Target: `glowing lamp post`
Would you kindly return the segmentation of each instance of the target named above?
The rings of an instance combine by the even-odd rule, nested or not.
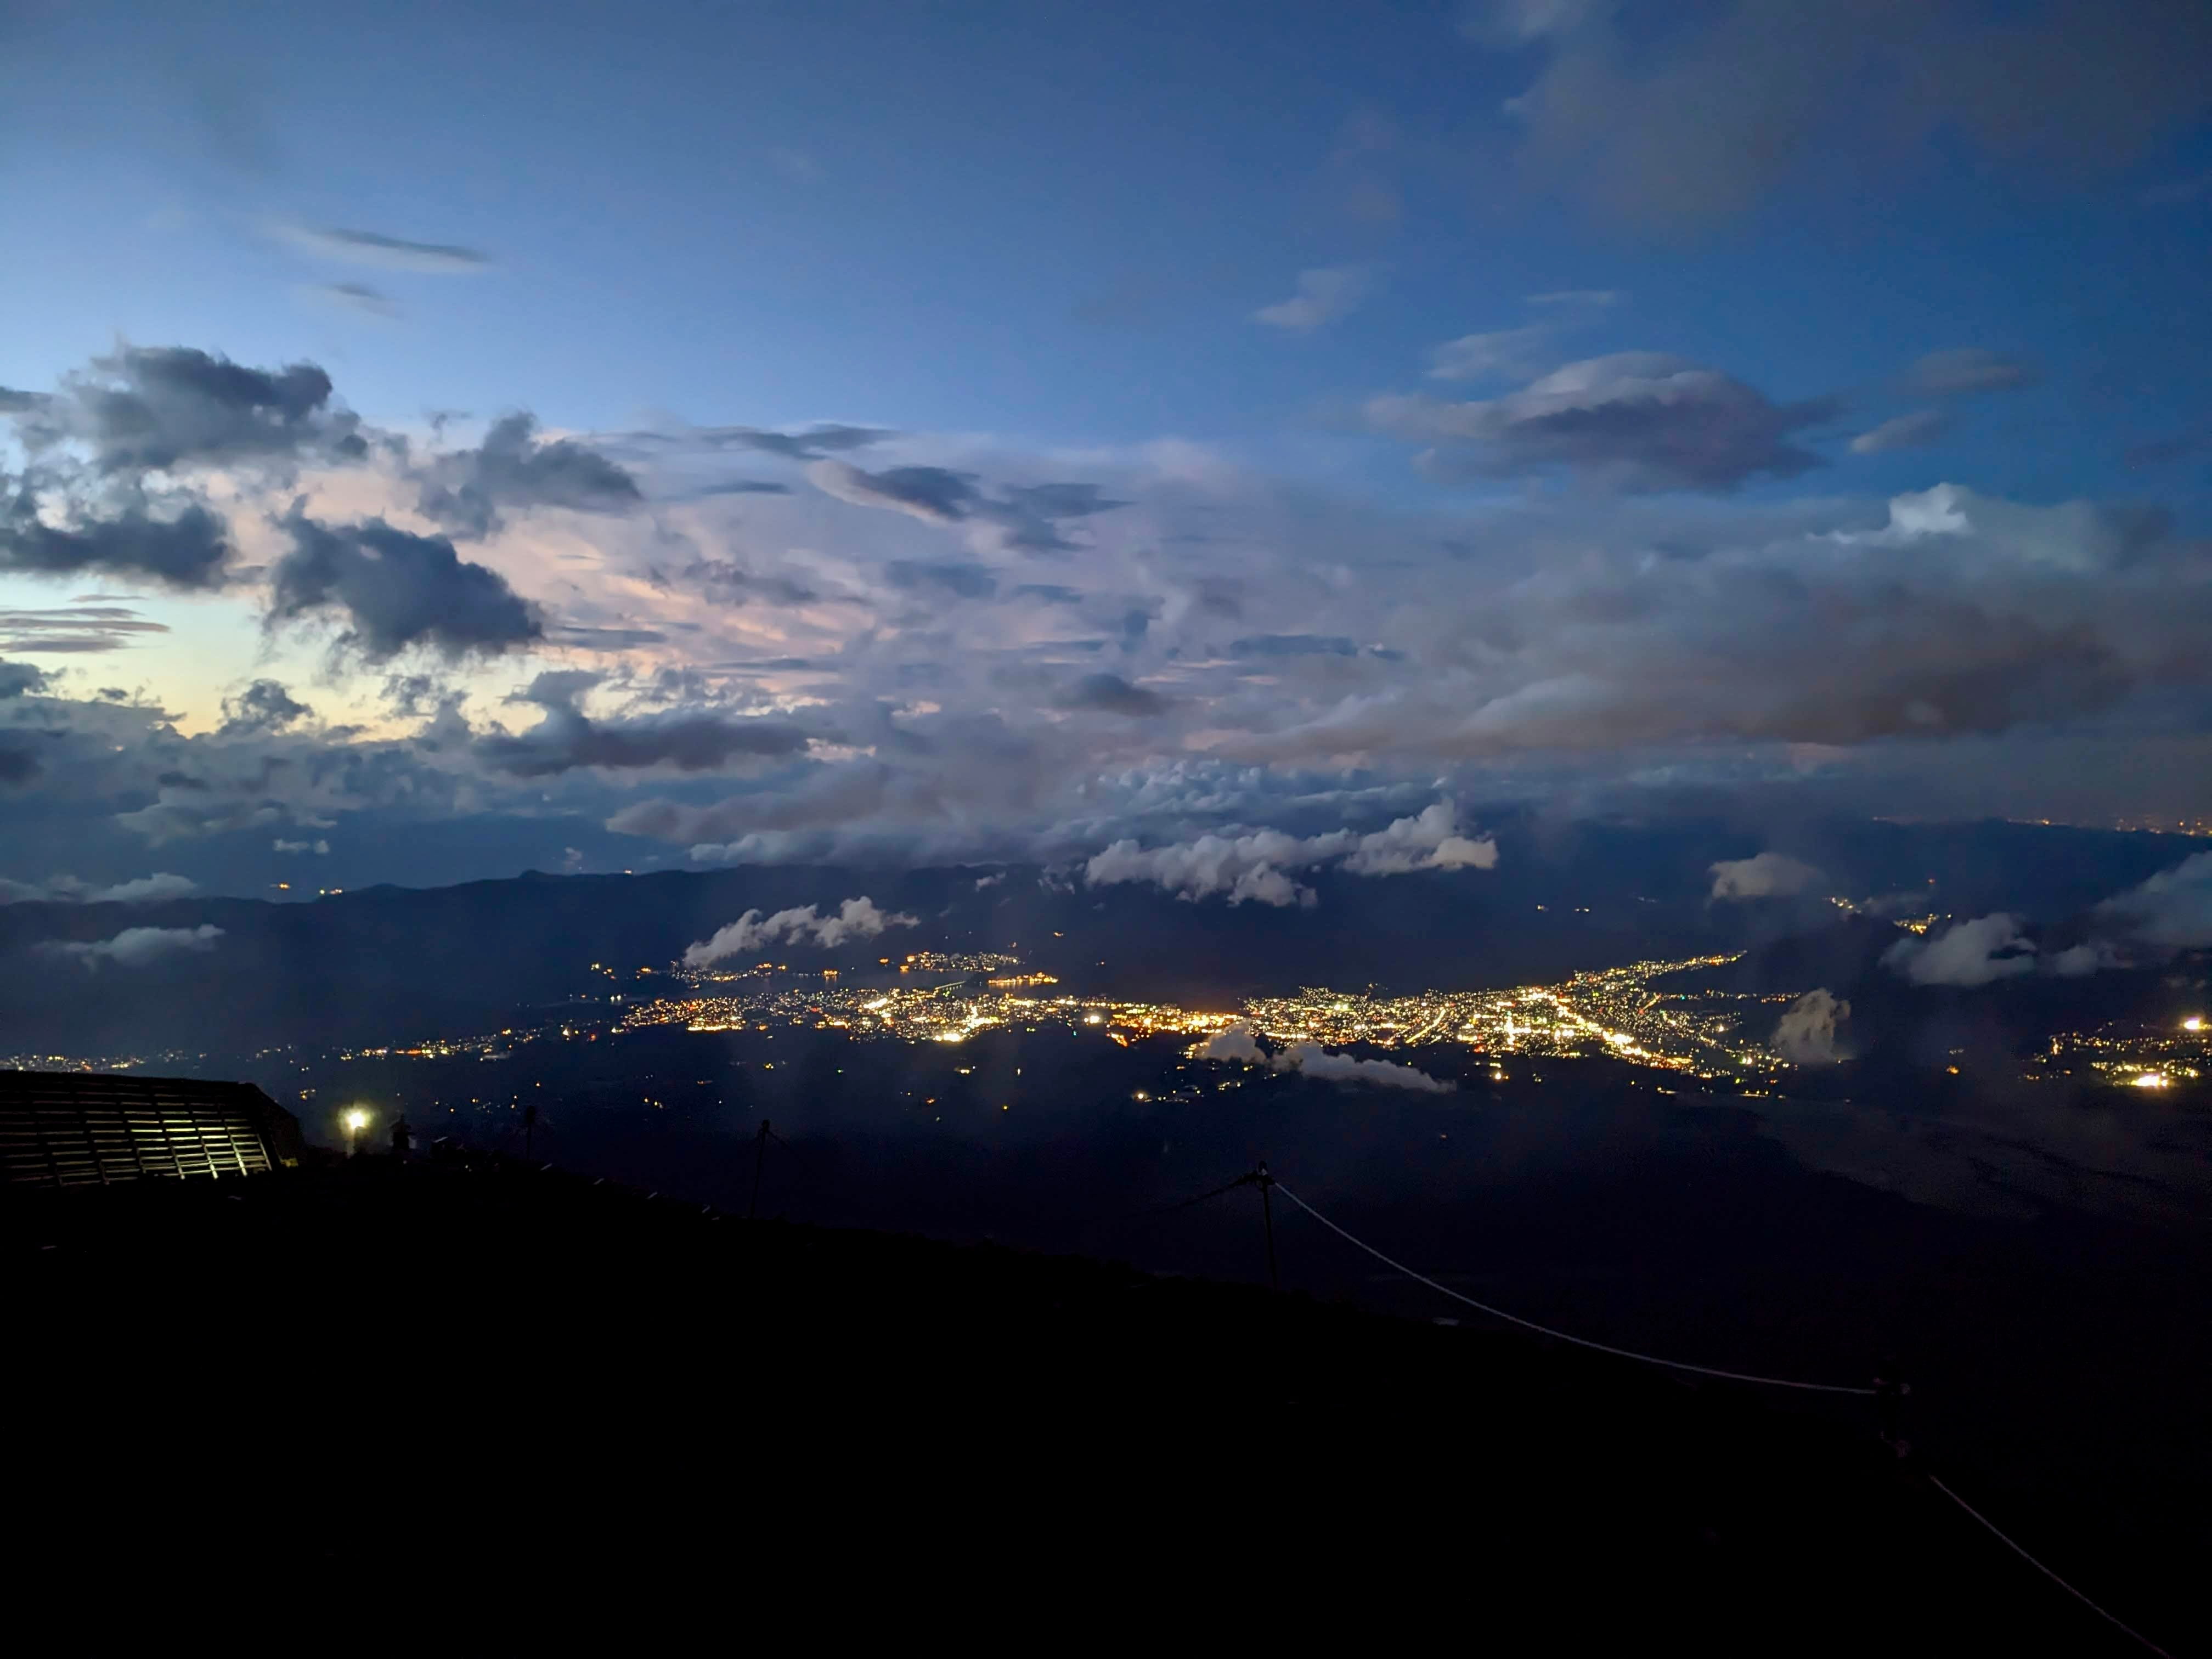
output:
[[[369,1112],[362,1107],[349,1108],[342,1114],[341,1123],[345,1135],[347,1152],[349,1158],[356,1154],[357,1139],[361,1133],[368,1127],[371,1120]]]

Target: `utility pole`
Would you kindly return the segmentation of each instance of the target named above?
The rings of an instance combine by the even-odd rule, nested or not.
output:
[[[756,1216],[766,1146],[772,1132],[770,1120],[762,1119],[756,1141],[756,1166],[748,1211],[748,1220],[753,1219]]]
[[[1271,1285],[1273,1290],[1279,1291],[1279,1279],[1272,1224],[1271,1188],[1275,1183],[1263,1160],[1257,1166],[1253,1178],[1261,1193],[1263,1208],[1263,1226],[1265,1233]]]

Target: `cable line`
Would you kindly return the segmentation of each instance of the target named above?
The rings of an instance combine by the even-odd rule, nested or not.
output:
[[[1118,1211],[1109,1215],[1097,1218],[1087,1225],[1109,1227],[1149,1218],[1172,1213],[1193,1207],[1255,1182],[1257,1175],[1249,1172],[1234,1180],[1190,1198],[1132,1211]]]
[[[2090,1599],[2027,1552],[1933,1474],[1927,1475],[1928,1482],[2006,1546],[2054,1583],[2151,1653],[2160,1656],[2160,1659],[2172,1659],[2170,1655]]]
[[[1674,1370],[1736,1382],[1823,1393],[1870,1397],[1879,1393],[1875,1388],[1807,1382],[1738,1372],[1660,1358],[1604,1344],[1547,1327],[1465,1296],[1391,1258],[1333,1222],[1277,1181],[1273,1188],[1334,1233],[1399,1273],[1478,1311],[1537,1334],[1587,1349]]]
[[[1191,1198],[1134,1212],[1139,1216],[1165,1214],[1195,1206],[1243,1187],[1255,1183],[1255,1174],[1247,1173],[1224,1184]]]

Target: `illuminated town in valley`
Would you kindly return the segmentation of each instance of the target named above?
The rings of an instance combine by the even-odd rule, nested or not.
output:
[[[2036,1068],[2047,1074],[2064,1074],[2086,1071],[2113,1085],[2158,1091],[2202,1079],[2212,1067],[2212,1022],[2200,1015],[2190,1015],[2172,1028],[2161,1028],[2134,1021],[2112,1022],[2085,1033],[2065,1034],[2051,1038],[2045,1051],[2035,1058]]]
[[[1578,973],[1556,981],[1480,990],[1428,990],[1405,995],[1316,987],[1203,1007],[1061,989],[1054,975],[1027,970],[1012,953],[921,951],[860,968],[811,969],[765,959],[748,969],[590,965],[595,977],[637,988],[576,998],[551,1017],[471,1034],[335,1050],[322,1058],[337,1060],[505,1060],[535,1045],[597,1042],[655,1030],[733,1035],[799,1030],[842,1033],[848,1040],[956,1045],[991,1033],[1026,1034],[1053,1029],[1103,1036],[1126,1048],[1150,1039],[1179,1039],[1185,1058],[1200,1058],[1209,1039],[1239,1031],[1273,1044],[1408,1051],[1460,1048],[1489,1063],[1492,1079],[1505,1080],[1511,1060],[1604,1060],[1759,1091],[1802,1065],[1770,1046],[1776,1021],[1800,992],[1754,994],[1697,986],[1696,976],[1741,961],[1741,953],[1636,962]],[[2197,1084],[2212,1073],[2212,1020],[2193,1014],[2169,1026],[2126,1021],[2054,1035],[2024,1062],[2021,1081],[2076,1080],[2155,1092]],[[0,1056],[0,1065],[70,1069],[189,1071],[213,1057],[173,1050],[155,1054]],[[258,1051],[255,1060],[305,1067],[313,1056],[291,1048]],[[1914,917],[1896,925],[1921,933],[1929,919]]]
[[[618,1030],[673,1024],[700,1033],[798,1026],[845,1030],[855,1036],[956,1043],[993,1029],[1033,1031],[1048,1025],[1095,1030],[1122,1042],[1166,1035],[1201,1040],[1238,1027],[1273,1042],[1395,1048],[1456,1043],[1494,1058],[1605,1058],[1712,1078],[1769,1070],[1785,1063],[1747,1033],[1756,1005],[1791,999],[1655,989],[1662,975],[1725,966],[1733,955],[1637,963],[1577,975],[1554,984],[1478,991],[1431,991],[1397,997],[1318,988],[1213,1008],[1052,993],[1050,975],[1013,974],[1014,958],[951,957],[930,952],[900,966],[988,975],[931,985],[845,986],[830,976],[794,985],[766,962],[749,973],[684,971],[694,994],[638,1003],[620,1019]]]

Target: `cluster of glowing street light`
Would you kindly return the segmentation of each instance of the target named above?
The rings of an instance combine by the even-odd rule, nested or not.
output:
[[[2162,1090],[2171,1086],[2172,1079],[2164,1071],[2146,1071],[2131,1079],[2131,1087],[2148,1090]],[[2180,1022],[2181,1030],[2193,1034],[2203,1032],[2206,1022],[2202,1016],[2189,1016]]]

